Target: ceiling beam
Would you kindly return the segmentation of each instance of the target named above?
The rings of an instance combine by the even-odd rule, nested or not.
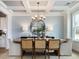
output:
[[[69,8],[68,6],[53,6],[52,10],[65,10]]]
[[[71,8],[69,8],[71,12],[75,12],[79,10],[79,3],[78,3]]]
[[[63,13],[64,12],[54,12],[52,13],[52,12],[44,16],[64,16]],[[31,15],[24,13],[19,12],[15,12],[14,11],[13,16],[33,16],[35,13]]]
[[[0,11],[2,11],[6,10],[10,12],[11,13],[12,13],[14,12],[10,9],[8,9],[8,6],[1,0],[0,1]]]
[[[5,8],[7,8],[7,5],[3,2],[0,0],[0,5],[1,5]]]
[[[53,8],[53,5],[55,1],[49,0],[46,8],[46,12],[48,15],[49,11]]]
[[[31,14],[30,5],[28,0],[22,0],[24,6],[27,13],[30,14]]]

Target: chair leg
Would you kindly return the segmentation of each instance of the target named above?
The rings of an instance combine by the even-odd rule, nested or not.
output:
[[[36,59],[36,54],[34,49],[34,59]]]
[[[22,59],[22,55],[21,54],[21,59]]]
[[[23,59],[23,56],[21,56],[21,59]]]
[[[33,50],[32,52],[32,59],[33,59]]]
[[[60,59],[60,48],[58,51],[58,59]]]
[[[45,51],[45,59],[46,59],[46,49]]]
[[[21,53],[21,59],[23,59],[23,50]]]
[[[35,54],[33,53],[35,53],[33,48],[32,53],[32,59],[35,59]]]
[[[50,59],[49,52],[49,48],[48,51],[48,59]]]

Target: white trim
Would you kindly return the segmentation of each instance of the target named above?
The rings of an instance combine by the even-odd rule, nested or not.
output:
[[[31,14],[31,11],[30,8],[31,10],[30,5],[28,0],[22,0],[23,3],[27,13]]]
[[[45,16],[64,16],[64,12],[50,12],[49,14],[45,14]],[[15,12],[14,11],[13,16],[32,16],[34,14],[30,15],[28,14],[24,12],[25,13],[21,12]]]
[[[1,5],[5,8],[7,8],[7,5],[1,1],[0,0],[0,5]]]
[[[19,7],[15,6],[8,6],[9,9],[16,10],[24,10],[26,9],[22,6],[17,6]]]
[[[79,3],[78,3],[71,8],[70,9],[72,13],[77,12],[75,11],[79,10]]]
[[[0,11],[7,15],[13,13],[13,11],[9,9],[7,9],[7,7],[1,0],[0,3]],[[4,5],[5,5],[5,6],[4,7]]]
[[[54,5],[54,1],[50,0],[49,0],[47,5],[46,8],[46,13],[48,14],[50,10],[51,10],[53,6],[51,5]],[[52,4],[52,2],[53,2],[53,3]],[[44,5],[44,7],[45,7],[45,6]]]

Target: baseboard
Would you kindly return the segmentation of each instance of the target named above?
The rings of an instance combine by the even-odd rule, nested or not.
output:
[[[13,53],[9,54],[11,53],[7,54],[11,57],[20,57],[22,55],[20,54],[11,54]]]
[[[71,55],[59,55],[62,56],[73,56]]]

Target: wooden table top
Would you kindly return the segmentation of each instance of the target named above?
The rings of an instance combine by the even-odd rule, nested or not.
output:
[[[21,44],[21,39],[14,39],[13,41],[14,43]],[[69,40],[60,39],[60,42],[63,43],[67,43],[68,41]],[[46,39],[47,42],[49,39]],[[40,40],[41,40],[41,39],[40,38]]]

